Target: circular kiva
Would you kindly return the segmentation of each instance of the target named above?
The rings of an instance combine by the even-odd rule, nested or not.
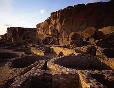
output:
[[[36,63],[34,62],[46,59],[45,57],[35,56],[25,56],[23,57],[22,57],[15,59],[12,61],[11,60],[11,64],[10,67],[15,68],[24,68],[30,66],[30,65]]]
[[[51,71],[58,72],[62,72],[60,71],[64,72],[68,72],[76,70],[107,70],[111,68],[109,67],[104,64],[97,58],[93,56],[88,55],[88,54],[83,55],[81,54],[77,54],[79,55],[71,56],[65,56],[57,58],[55,58],[48,62],[48,67]]]
[[[0,63],[7,62],[7,60],[9,60],[13,58],[20,56],[19,55],[15,53],[5,52],[0,52]]]

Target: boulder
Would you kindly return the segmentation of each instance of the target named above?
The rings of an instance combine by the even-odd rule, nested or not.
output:
[[[97,43],[98,46],[105,48],[113,48],[114,46],[114,31],[113,33],[105,35],[103,39],[99,40]]]
[[[72,45],[82,46],[83,42],[83,40],[80,35],[80,34],[73,32],[72,32],[69,37],[70,43]]]

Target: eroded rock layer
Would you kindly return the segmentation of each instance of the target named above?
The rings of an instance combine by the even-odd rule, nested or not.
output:
[[[51,13],[51,16],[43,22],[39,24],[37,24],[37,32],[39,36],[40,39],[50,38],[52,38],[47,40],[46,43],[51,44],[51,43],[58,44],[64,44],[69,43],[69,35],[73,32],[77,32],[79,33],[85,30],[85,29],[89,30],[90,33],[87,34],[82,37],[86,37],[85,38],[90,36],[93,35],[94,31],[102,28],[105,27],[109,26],[113,26],[114,24],[114,7],[114,3],[112,2],[101,2],[97,3],[92,3],[85,5],[86,4],[81,4],[67,7],[67,8]]]

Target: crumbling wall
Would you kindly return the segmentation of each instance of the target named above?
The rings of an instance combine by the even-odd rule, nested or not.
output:
[[[57,55],[59,55],[62,51],[63,55],[67,56],[73,54],[77,54],[75,50],[62,47],[60,47],[54,46],[56,47],[53,46],[51,47]]]
[[[31,47],[31,52],[36,55],[40,56],[44,56],[45,55],[44,51],[34,48],[36,47]]]

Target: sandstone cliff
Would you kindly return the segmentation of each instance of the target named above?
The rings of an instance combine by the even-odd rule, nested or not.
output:
[[[88,30],[89,29],[96,30],[109,26],[113,26],[114,24],[114,5],[113,1],[109,2],[106,2],[92,3],[85,5],[86,4],[81,4],[67,7],[67,8],[51,13],[51,16],[43,22],[39,24],[37,24],[37,32],[40,39],[45,39],[47,37],[51,37],[54,38],[50,41],[57,41],[56,44],[68,44],[69,42],[69,37],[70,33],[75,32],[81,33],[82,32],[86,29]],[[91,35],[91,30],[90,31],[89,35],[90,33]],[[92,35],[94,32],[92,31]],[[88,35],[87,35],[88,37],[90,36]]]

